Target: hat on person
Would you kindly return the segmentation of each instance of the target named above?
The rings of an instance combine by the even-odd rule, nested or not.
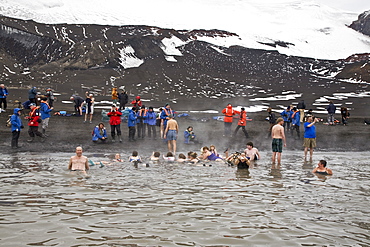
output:
[[[136,96],[136,99],[140,99],[140,96]]]
[[[30,102],[29,107],[33,106],[37,106],[36,105],[35,103],[31,103]]]
[[[170,115],[169,113],[168,118],[174,118],[174,117],[171,113]]]

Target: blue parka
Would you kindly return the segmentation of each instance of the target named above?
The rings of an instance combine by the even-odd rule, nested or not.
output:
[[[102,137],[107,138],[107,133],[105,128],[103,128],[103,132],[101,135],[99,128],[99,126],[96,126],[94,129],[93,134],[92,141],[96,141],[102,138]]]
[[[137,121],[137,117],[135,112],[133,110],[129,110],[128,123],[128,127],[132,127],[136,126]]]
[[[279,114],[282,116],[282,117],[285,123],[286,122],[290,122],[292,121],[291,117],[293,113],[291,110],[284,110],[284,111]]]
[[[14,131],[20,131],[22,127],[23,129],[23,124],[20,117],[18,113],[21,109],[19,108],[15,108],[13,112],[13,114],[10,119],[11,125],[11,129],[12,133]]]
[[[156,125],[156,120],[157,114],[153,111],[148,111],[147,114],[147,121],[148,125]]]
[[[43,101],[40,105],[40,107],[41,119],[43,120],[47,118],[50,118],[50,112],[52,111],[51,107],[50,109],[47,103],[43,103]]]
[[[292,118],[292,124],[298,126],[300,126],[300,113],[298,110],[295,114],[295,116],[294,113],[293,112]],[[293,114],[294,116],[293,118]]]
[[[191,139],[193,139],[191,140],[195,139],[196,135],[194,134],[189,134],[191,133],[187,130],[184,131],[184,136],[185,140],[184,142],[185,144],[189,144]]]
[[[0,88],[0,98],[6,98],[9,93],[8,92],[7,88],[3,87],[5,88]]]

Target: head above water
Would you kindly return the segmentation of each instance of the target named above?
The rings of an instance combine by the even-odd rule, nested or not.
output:
[[[75,153],[78,155],[76,156],[81,156],[83,151],[82,147],[81,146],[77,146],[75,150]]]
[[[321,160],[320,159],[319,164],[321,164],[324,166],[322,167],[326,167],[327,163],[326,160]]]
[[[160,152],[154,152],[153,155],[155,157],[160,157]]]
[[[252,149],[254,145],[253,146],[253,142],[247,142],[246,146],[247,144],[247,148],[249,145]]]
[[[186,156],[182,153],[180,153],[178,157],[181,159],[186,159]]]

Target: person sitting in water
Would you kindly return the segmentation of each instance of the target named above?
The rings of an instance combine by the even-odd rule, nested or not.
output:
[[[153,153],[150,158],[151,161],[159,161],[160,159],[160,152],[153,152]]]
[[[209,150],[209,151],[217,156],[219,156],[219,155],[216,149],[215,145],[210,145]]]
[[[129,158],[129,162],[137,163],[141,163],[142,161],[141,162],[141,157],[139,156],[137,151],[133,151],[131,156]]]
[[[205,147],[202,148],[202,156],[203,160],[206,160],[207,159],[211,161],[223,161],[223,159],[215,154],[211,152],[210,152],[209,148],[205,146]]]
[[[183,163],[183,162],[187,161],[186,156],[182,153],[180,153],[178,157],[177,162]]]
[[[193,164],[196,164],[199,160],[198,156],[197,158],[197,153],[193,152],[189,152],[188,155],[188,161]]]
[[[83,151],[82,147],[78,146],[75,151],[76,155],[71,157],[69,162],[68,169],[72,172],[79,172],[84,175],[86,176],[87,175],[86,171],[89,170],[88,159],[87,157],[82,155]]]
[[[101,142],[105,143],[107,139],[107,133],[103,123],[100,123],[94,128],[92,136],[92,141],[96,143],[100,140]]]
[[[250,163],[249,159],[247,158],[245,153],[239,153],[239,155],[237,155],[235,160],[234,163],[237,167],[239,169],[249,169]]]
[[[333,173],[331,169],[327,168],[326,169],[327,162],[324,160],[320,160],[317,166],[312,172],[320,175],[332,175]]]
[[[244,152],[246,156],[249,160],[254,161],[262,158],[261,157],[261,156],[259,152],[258,153],[258,149],[253,147],[253,143],[252,142],[248,142],[246,145],[246,150],[245,148]]]
[[[175,160],[175,158],[172,152],[168,152],[165,157],[163,154],[163,156],[164,160],[170,162],[174,162]]]
[[[108,165],[113,165],[119,162],[123,162],[119,153],[117,153],[116,155],[115,153],[114,159],[113,159],[110,161],[100,161],[100,168],[101,168],[107,165],[110,166]],[[89,160],[89,162],[92,166],[97,165],[91,160]]]

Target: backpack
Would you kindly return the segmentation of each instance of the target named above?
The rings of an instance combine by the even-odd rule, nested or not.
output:
[[[10,114],[6,122],[6,127],[11,127],[11,116]]]

